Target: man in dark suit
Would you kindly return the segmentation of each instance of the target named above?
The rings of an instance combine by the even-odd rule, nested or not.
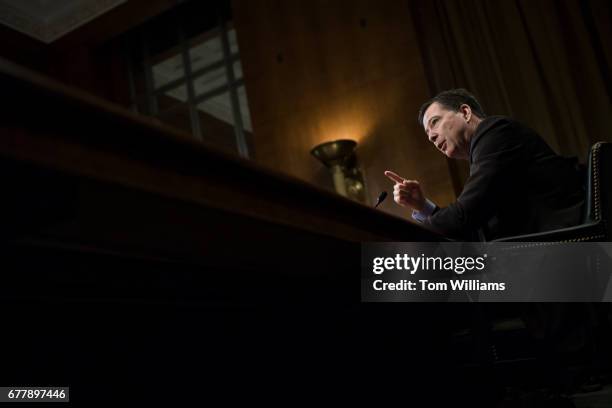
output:
[[[575,160],[558,156],[535,131],[512,119],[500,116],[487,117],[475,97],[462,88],[441,92],[421,107],[418,119],[429,139],[448,158],[470,160],[470,173],[462,192],[455,202],[444,208],[439,207],[425,197],[418,181],[407,179],[391,171],[386,171],[385,175],[395,182],[394,197],[396,203],[413,209],[412,218],[446,236],[465,240],[494,239],[502,237],[533,233],[576,225],[581,222],[584,202],[584,175]],[[564,341],[588,330],[585,322],[584,304],[529,304],[523,311],[523,317],[536,338],[540,339],[550,373],[557,372],[558,364],[549,362],[559,358],[552,350],[567,351]],[[582,338],[570,347],[589,349],[587,339]],[[484,314],[496,315],[492,304],[488,304]],[[452,318],[459,318],[462,313],[458,313]],[[537,335],[539,331],[546,334]]]
[[[459,239],[478,240],[478,231],[483,231],[487,240],[502,237],[545,231],[579,224],[584,201],[583,174],[578,170],[576,160],[562,157],[556,154],[536,132],[516,121],[502,116],[486,116],[476,98],[464,89],[457,89],[442,92],[421,106],[418,119],[429,139],[448,158],[470,160],[470,174],[461,193],[456,202],[444,208],[440,208],[425,197],[418,181],[406,179],[391,171],[386,171],[385,175],[395,182],[394,197],[396,203],[413,209],[413,218],[444,235]]]

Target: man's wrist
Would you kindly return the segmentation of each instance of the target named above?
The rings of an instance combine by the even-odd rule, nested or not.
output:
[[[428,199],[426,199],[423,207],[420,211],[416,210],[412,210],[412,218],[417,221],[421,223],[423,223],[428,217],[432,215],[437,207],[435,203]]]

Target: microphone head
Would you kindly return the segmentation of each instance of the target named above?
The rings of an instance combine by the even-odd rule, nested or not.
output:
[[[377,201],[374,208],[377,208],[379,204],[381,204],[386,198],[388,194],[386,191],[382,191],[384,192],[381,192],[377,199]]]

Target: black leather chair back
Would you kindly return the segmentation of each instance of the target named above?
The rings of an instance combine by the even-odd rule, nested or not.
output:
[[[611,225],[610,221],[612,218],[612,143],[606,142],[598,142],[592,146],[589,156],[588,165],[588,171],[586,217],[586,223],[600,223],[602,228],[609,240],[612,236]]]
[[[494,240],[500,242],[591,242],[595,241],[604,242],[612,242],[612,142],[598,142],[591,147],[587,164],[586,187],[586,198],[584,218],[580,225],[556,230],[503,238]]]

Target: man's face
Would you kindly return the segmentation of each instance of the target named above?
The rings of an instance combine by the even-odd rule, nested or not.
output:
[[[469,144],[467,141],[467,123],[463,112],[455,112],[446,108],[437,102],[433,102],[425,112],[423,119],[423,125],[428,138],[436,147],[439,150],[449,158],[460,159],[467,159],[469,154]]]

